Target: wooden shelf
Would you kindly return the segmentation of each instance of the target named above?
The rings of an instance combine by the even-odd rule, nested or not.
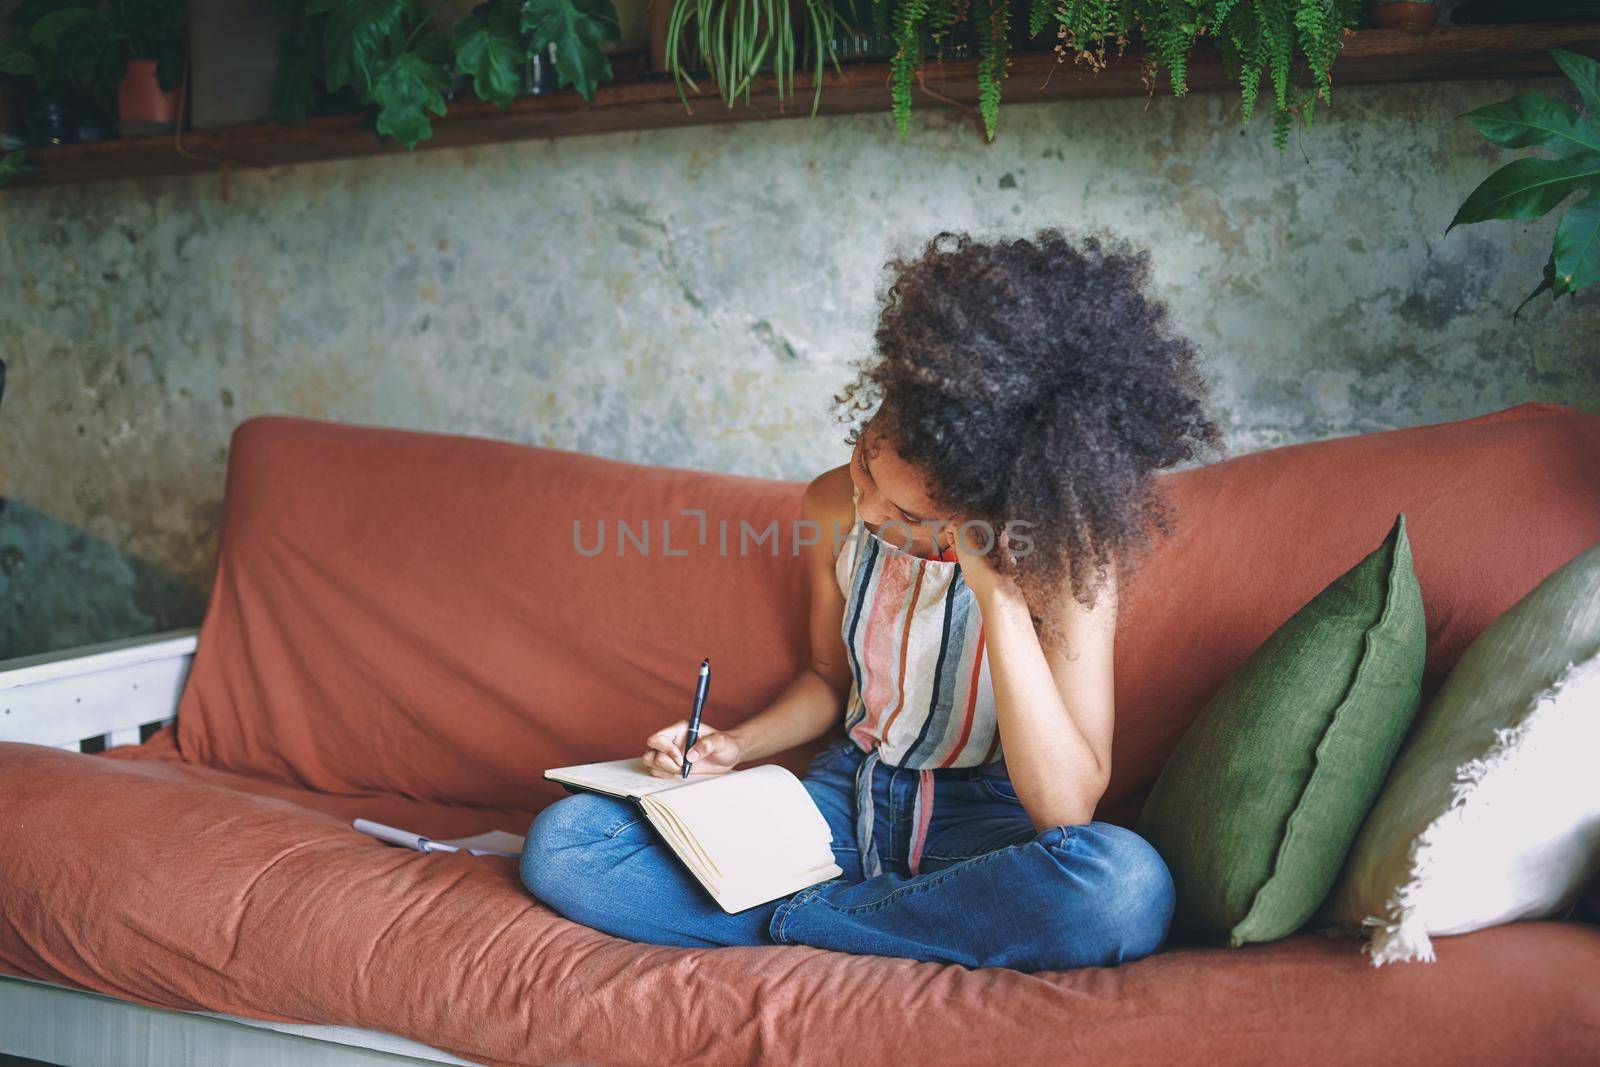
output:
[[[797,74],[795,95],[780,113],[769,75],[754,86],[750,105],[728,109],[703,81],[703,95],[688,94],[691,110],[686,110],[670,78],[604,84],[591,105],[571,90],[518,98],[505,110],[474,99],[452,103],[447,118],[434,120],[434,137],[418,146],[419,151],[540,138],[809,116],[812,90],[810,80]],[[30,150],[39,167],[16,181],[11,189],[210,171],[221,163],[242,167],[280,165],[404,152],[363,128],[361,115],[317,117],[296,128],[265,122],[184,133],[183,147],[199,159],[179,154],[171,137],[121,140]],[[1558,73],[1544,50],[1557,47],[1600,57],[1600,24],[1542,24],[1486,27],[1439,27],[1422,30],[1364,30],[1350,33],[1334,69],[1335,95],[1340,86],[1447,79],[1552,75]],[[1129,55],[1095,76],[1046,52],[1015,53],[1004,90],[998,136],[1004,136],[1004,113],[1010,105],[1032,102],[1145,95],[1138,57]],[[842,76],[827,69],[818,115],[889,111],[888,64],[844,64]],[[977,105],[975,60],[931,62],[925,72],[926,91],[915,89],[913,109]],[[1189,83],[1193,93],[1235,89],[1213,53],[1203,49],[1192,58]],[[1169,91],[1163,75],[1155,91]]]

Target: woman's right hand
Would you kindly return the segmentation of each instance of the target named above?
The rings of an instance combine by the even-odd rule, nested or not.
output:
[[[735,735],[702,723],[697,742],[689,751],[690,776],[721,774],[732,770],[742,757],[741,747]],[[683,744],[687,741],[688,720],[679,721],[648,736],[642,763],[654,777],[675,778],[682,776]]]

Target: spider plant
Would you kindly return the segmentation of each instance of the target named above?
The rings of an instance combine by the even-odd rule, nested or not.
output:
[[[687,71],[693,60],[685,60],[684,44],[687,24],[693,19],[696,50],[702,64],[717,84],[720,96],[730,109],[741,96],[748,107],[753,80],[769,66],[776,74],[776,89],[780,112],[794,91],[794,73],[800,42],[813,64],[812,78],[815,89],[811,112],[814,118],[820,99],[824,62],[831,59],[836,73],[842,73],[832,40],[841,20],[831,0],[673,0],[665,41],[667,63],[686,109],[690,107],[682,86],[685,81],[697,93],[701,90]],[[803,4],[804,41],[797,42],[791,11],[792,3]]]

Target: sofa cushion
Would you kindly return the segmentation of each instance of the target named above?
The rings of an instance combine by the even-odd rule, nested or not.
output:
[[[740,554],[740,522],[758,531],[799,516],[800,484],[633,465],[570,453],[465,437],[353,427],[300,419],[260,418],[238,427],[230,456],[217,573],[193,669],[180,706],[179,737],[185,758],[331,793],[392,793],[467,804],[534,809],[562,794],[543,769],[641,753],[647,733],[688,712],[695,670],[707,654],[718,664],[704,719],[713,726],[731,725],[774,697],[803,661],[805,624],[790,608],[805,601],[804,576],[795,559],[773,556],[765,543]],[[586,555],[604,523],[604,552]]]
[[[686,712],[695,664],[710,654],[719,666],[705,721],[723,727],[756,711],[786,684],[805,656],[804,568],[790,550],[738,552],[741,519],[757,530],[797,517],[801,484],[657,468],[472,438],[354,427],[302,419],[256,418],[238,427],[230,457],[216,580],[178,722],[185,758],[332,793],[388,793],[494,807],[536,807],[562,794],[542,769],[634,754],[648,733]],[[1129,825],[1180,734],[1236,667],[1310,597],[1372,550],[1371,535],[1405,512],[1428,619],[1425,698],[1484,627],[1566,559],[1600,538],[1600,418],[1555,405],[1524,405],[1480,418],[1279,448],[1162,476],[1175,510],[1176,530],[1129,582],[1115,644],[1117,714],[1111,782],[1098,817]],[[651,521],[652,553],[616,552],[616,520]],[[587,548],[601,518],[613,535],[603,555],[588,557],[574,549],[573,521],[581,521]],[[779,758],[800,771],[822,741]],[[699,544],[697,519],[682,510],[703,510],[709,536]],[[661,521],[671,528],[672,557],[661,554]],[[728,554],[719,553],[721,521],[730,532]]]
[[[1235,671],[1183,738],[1156,784],[1136,826],[1170,866],[1177,891],[1175,930],[1224,936],[1231,946],[1285,937],[1309,920],[1327,894],[1417,710],[1426,640],[1423,609],[1402,514],[1379,547],[1303,606]]]
[[[1449,940],[1434,967],[1370,969],[1355,942],[1310,935],[1238,950],[1172,949],[1121,967],[1032,974],[836,953],[800,946],[686,950],[630,943],[564,920],[525,893],[512,860],[391,849],[349,828],[348,815],[410,803],[409,824],[436,835],[469,832],[481,816],[396,798],[330,798],[172,760],[136,762],[0,743],[0,811],[6,812],[7,849],[0,853],[0,969],[160,1006],[386,1030],[490,1064],[950,1062],[958,1049],[995,1063],[1590,1063],[1600,1042],[1600,929],[1577,923],[1521,923]]]
[[[1434,700],[1425,708],[1360,833],[1326,914],[1345,925],[1371,928],[1373,964],[1433,958],[1431,935],[1456,934],[1522,918],[1561,916],[1568,912],[1600,865],[1600,790],[1594,789],[1596,752],[1600,752],[1600,543],[1565,564],[1498,619],[1470,646]]]

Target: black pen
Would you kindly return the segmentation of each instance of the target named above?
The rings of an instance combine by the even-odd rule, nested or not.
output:
[[[710,661],[708,657],[702,661],[698,677],[692,713],[688,728],[687,739],[683,749],[683,757],[681,777],[687,778],[691,765],[688,759],[688,752],[697,741],[701,722],[701,716],[709,686]]]

